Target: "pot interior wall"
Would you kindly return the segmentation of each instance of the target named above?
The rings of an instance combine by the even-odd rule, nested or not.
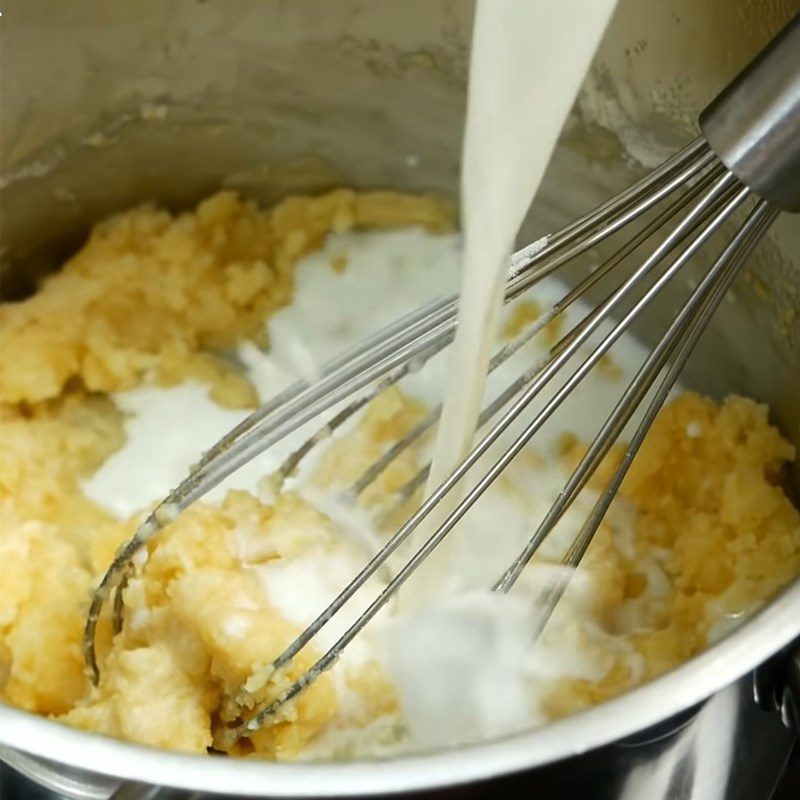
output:
[[[154,201],[178,210],[224,185],[267,203],[291,191],[317,191],[345,183],[363,187],[391,187],[456,194],[472,3],[468,0],[372,0],[302,0],[290,4],[274,0],[238,0],[227,4],[197,0],[143,0],[110,4],[95,0],[8,0],[4,9],[2,128],[2,277],[5,297],[21,296],[77,246],[94,220],[141,202]],[[618,190],[658,158],[694,136],[693,122],[699,109],[800,5],[798,0],[735,3],[737,14],[726,0],[666,0],[654,5],[622,0],[520,239],[525,241],[554,228]],[[800,437],[800,226],[795,218],[782,218],[717,315],[687,369],[687,383],[714,395],[743,392],[770,403],[777,422],[789,436]],[[675,313],[679,289],[661,299],[634,332],[652,343]]]

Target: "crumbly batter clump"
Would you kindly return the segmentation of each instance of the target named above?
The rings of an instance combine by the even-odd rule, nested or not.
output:
[[[79,483],[124,443],[123,419],[108,394],[149,381],[167,385],[193,377],[206,381],[219,403],[244,408],[255,403],[255,391],[219,357],[243,338],[261,337],[266,315],[292,300],[293,266],[331,231],[420,224],[435,232],[450,227],[449,210],[431,198],[342,190],[316,198],[296,197],[265,211],[227,191],[204,201],[195,212],[175,216],[148,206],[98,224],[84,247],[28,301],[2,306],[0,520],[0,695],[6,702],[83,728],[155,746],[202,753],[215,742],[214,733],[236,716],[240,686],[283,649],[299,630],[268,602],[258,568],[318,548],[337,548],[341,540],[333,521],[291,493],[270,502],[235,491],[220,505],[196,504],[150,545],[148,564],[126,589],[126,625],[113,640],[107,618],[100,630],[101,683],[93,689],[85,676],[80,646],[89,593],[121,542],[131,535],[139,518],[119,522],[83,495]],[[596,635],[581,645],[597,651],[597,675],[555,680],[542,701],[547,715],[554,717],[603,700],[674,666],[702,649],[728,620],[751,611],[800,571],[800,516],[780,488],[781,472],[796,453],[768,421],[766,408],[741,397],[721,403],[688,392],[663,409],[624,485],[619,510],[603,524],[583,569],[594,587],[585,613]],[[330,675],[317,682],[279,723],[263,730],[233,752],[282,759],[295,757],[342,713],[356,726],[397,710],[395,695],[375,663],[366,663],[346,677],[363,699],[358,709],[342,709]],[[356,430],[332,446],[319,465],[317,480],[344,485],[420,419],[425,410],[396,391],[379,398]],[[411,452],[390,468],[364,498],[369,506],[410,478],[419,466]],[[318,653],[306,650],[286,678],[307,667]],[[574,463],[582,445],[572,442],[564,461]],[[615,453],[603,465],[595,485],[614,465]]]
[[[433,232],[451,228],[450,209],[436,198],[385,192],[358,193],[343,189],[317,197],[293,196],[267,211],[231,192],[221,192],[201,203],[195,212],[177,215],[146,206],[97,224],[84,247],[27,302],[3,305],[3,348],[14,356],[0,362],[0,402],[33,403],[59,397],[72,380],[90,392],[112,392],[136,387],[146,371],[157,370],[163,382],[184,380],[190,370],[208,370],[208,351],[225,349],[245,337],[262,337],[264,316],[291,301],[294,266],[299,258],[319,247],[328,232],[420,225]]]
[[[124,443],[123,419],[107,393],[131,388],[146,380],[165,386],[190,378],[206,381],[215,400],[229,407],[251,407],[258,399],[252,386],[232,371],[220,354],[246,337],[261,338],[266,315],[291,301],[294,264],[333,231],[420,225],[433,232],[452,229],[451,209],[433,197],[341,190],[318,197],[293,197],[266,211],[228,191],[202,202],[195,212],[177,215],[146,206],[97,224],[84,247],[28,301],[2,305],[0,500],[0,697],[33,712],[61,717],[70,724],[152,745],[203,753],[212,743],[212,727],[233,715],[232,698],[249,674],[273,659],[299,631],[269,605],[248,568],[330,539],[332,524],[299,501],[284,498],[274,507],[237,492],[221,508],[198,504],[155,542],[144,578],[132,582],[126,594],[129,622],[110,648],[108,620],[101,631],[106,657],[100,687],[90,690],[80,646],[89,594],[120,544],[133,534],[137,519],[119,522],[83,495],[79,483]],[[338,704],[326,677],[297,703],[294,718],[257,734],[251,742],[259,755],[290,758],[332,718]],[[347,678],[356,685],[364,678],[364,720],[394,707],[395,699],[370,666]],[[259,555],[236,555],[232,537],[247,529],[268,542],[274,530],[276,540]],[[385,427],[401,409],[380,412]],[[302,654],[296,669],[309,665],[313,651]]]
[[[596,618],[605,632],[627,638],[639,657],[631,661],[624,652],[616,652],[601,680],[560,680],[546,703],[549,714],[559,716],[602,701],[668,670],[697,654],[744,615],[753,611],[800,572],[800,515],[780,486],[786,464],[795,458],[795,450],[768,421],[768,408],[744,397],[729,397],[721,404],[692,392],[685,392],[662,409],[621,487],[621,499],[633,509],[636,518],[631,530],[610,520],[601,530],[588,554],[586,566],[592,572],[597,588]],[[609,456],[593,478],[594,487],[604,486],[621,455],[621,446]],[[576,463],[584,448],[577,443],[565,457],[569,463]]]

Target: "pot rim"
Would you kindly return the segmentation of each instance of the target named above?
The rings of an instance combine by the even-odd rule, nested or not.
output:
[[[647,728],[703,700],[733,682],[793,641],[800,633],[800,579],[796,581],[733,633],[690,661],[644,685],[606,703],[539,728],[484,743],[426,753],[369,761],[310,763],[280,763],[185,754],[150,748],[75,729],[49,719],[0,703],[0,745],[103,776],[199,791],[248,796],[355,796],[378,793],[385,794],[450,786],[512,773],[587,752]]]

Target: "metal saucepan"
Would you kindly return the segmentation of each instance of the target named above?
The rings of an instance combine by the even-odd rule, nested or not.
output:
[[[343,183],[456,193],[472,3],[468,0],[294,0],[118,0],[6,0],[2,9],[2,278],[5,297],[23,294],[74,247],[95,219],[150,198],[180,208],[225,184],[267,203],[290,191],[320,190]],[[793,735],[780,724],[798,718],[791,687],[800,688],[800,660],[789,645],[800,636],[800,583],[795,583],[752,620],[690,663],[618,699],[545,728],[476,746],[384,761],[310,765],[279,764],[167,753],[97,737],[0,704],[0,759],[70,797],[103,798],[120,788],[119,797],[153,796],[142,784],[202,792],[272,797],[348,796],[448,790],[475,796],[510,790],[513,773],[526,772],[526,789],[548,796],[607,798],[767,798],[792,746]],[[525,228],[526,239],[562,223],[619,188],[654,160],[692,137],[697,112],[799,7],[799,0],[663,0],[657,3],[622,0]],[[735,290],[736,302],[723,305],[687,368],[686,382],[715,396],[738,391],[768,402],[785,434],[800,441],[800,223],[788,217],[779,221]],[[647,342],[670,316],[673,303],[669,295],[636,333]]]

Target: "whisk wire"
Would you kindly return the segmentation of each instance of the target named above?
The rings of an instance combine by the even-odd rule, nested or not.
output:
[[[648,211],[677,189],[685,185],[698,174],[716,162],[716,157],[712,152],[708,152],[696,162],[690,165],[629,207],[625,208],[604,225],[573,245],[549,259],[536,270],[529,269],[519,276],[519,287],[530,288],[531,282],[553,273],[561,266],[573,260],[612,235],[630,224]]]
[[[685,177],[679,180],[679,185],[704,167],[711,150],[701,136],[628,187],[582,216],[547,237],[547,247],[543,249],[535,249],[536,243],[524,248],[512,257],[511,276],[516,278],[524,270],[543,260],[554,251],[568,245],[587,231],[597,227],[644,200],[646,205],[642,207],[642,211],[655,204],[646,202],[653,192],[662,188],[664,183],[674,178],[677,172]]]

